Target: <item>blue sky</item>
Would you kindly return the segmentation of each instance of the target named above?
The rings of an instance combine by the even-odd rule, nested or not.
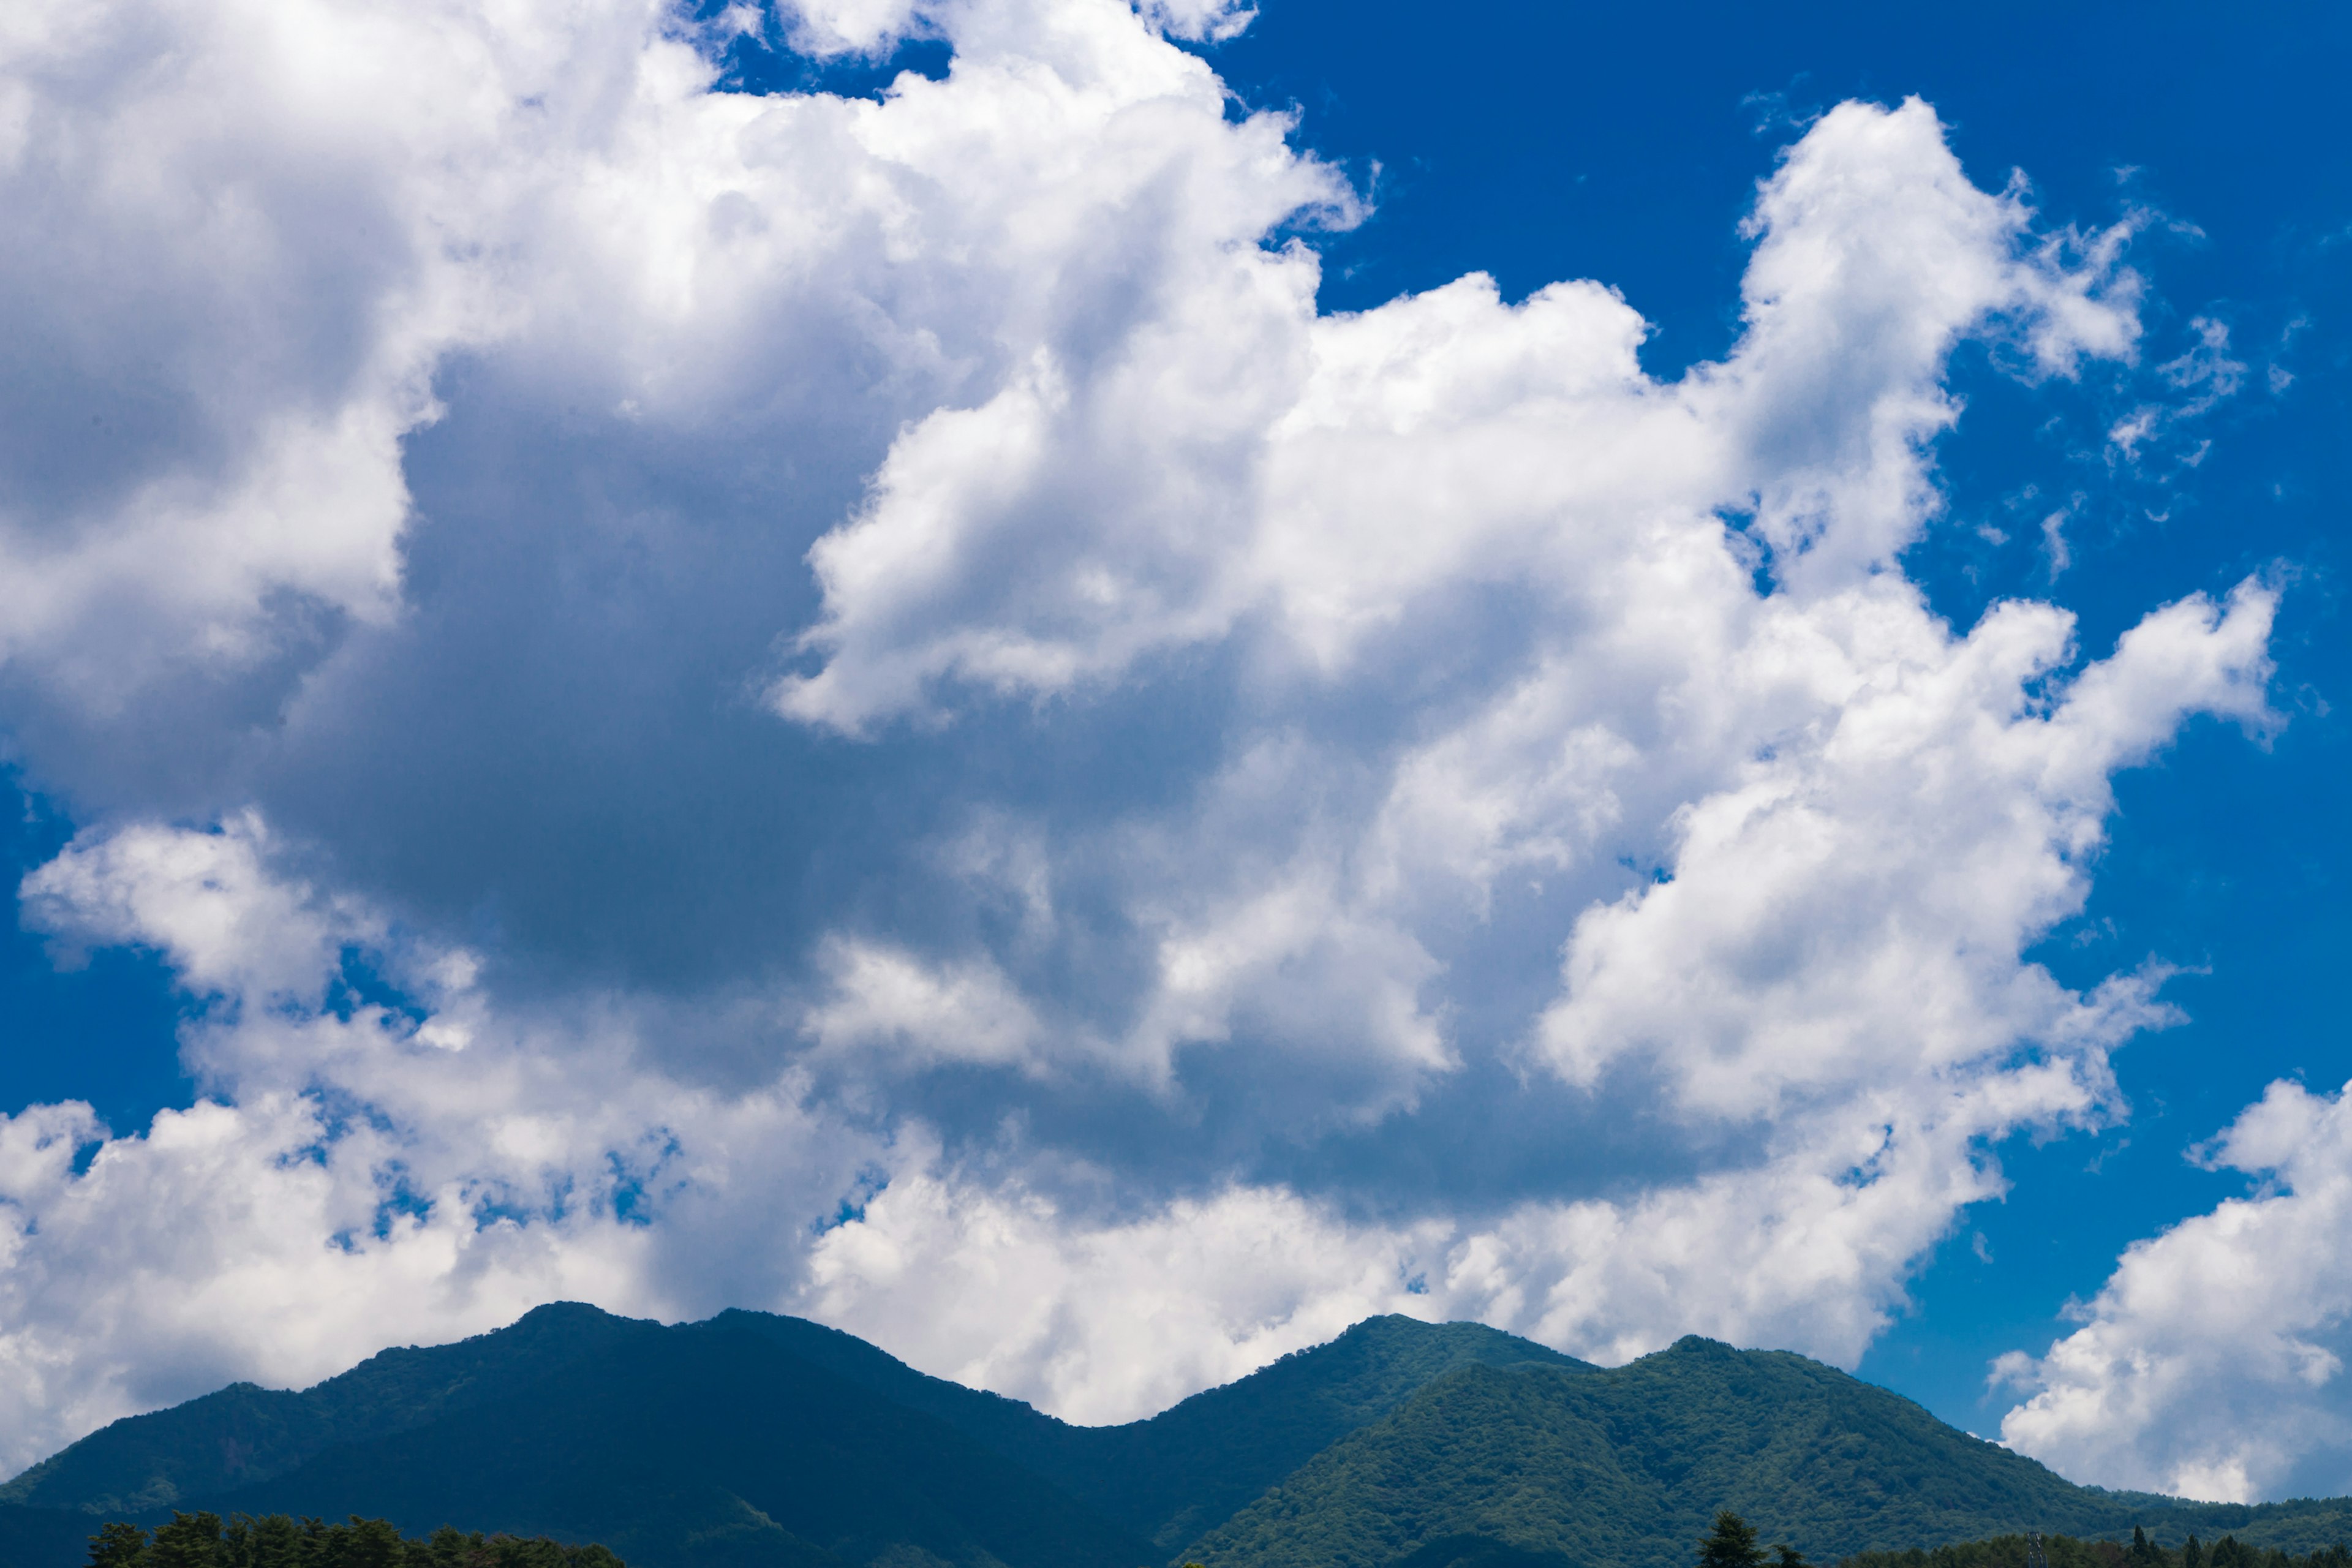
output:
[[[1381,165],[1379,216],[1328,246],[1327,308],[1357,309],[1482,268],[1514,294],[1565,275],[1609,279],[1658,327],[1644,361],[1661,374],[1722,353],[1737,326],[1738,216],[1788,124],[1844,98],[1927,97],[1952,129],[1952,145],[1982,184],[2024,169],[2048,215],[2095,224],[2144,202],[2189,232],[2157,236],[2140,258],[2153,283],[2152,323],[2217,314],[2249,345],[2268,338],[2299,378],[2295,396],[2227,421],[2206,461],[2168,490],[2098,486],[2098,515],[2057,598],[2083,616],[2085,646],[2099,647],[2151,602],[2217,585],[2273,559],[2297,568],[2278,644],[2281,691],[2300,694],[2294,722],[2263,752],[2227,731],[2194,730],[2171,757],[2121,782],[2122,810],[2088,911],[2046,950],[2063,973],[2076,930],[2098,928],[2103,955],[2158,953],[2200,972],[2175,983],[2189,1022],[2137,1040],[2119,1059],[2133,1122],[2103,1137],[2003,1148],[2015,1189],[2006,1202],[1975,1210],[1914,1288],[1918,1307],[1874,1343],[1861,1370],[1972,1430],[1990,1431],[1985,1365],[2004,1350],[2063,1332],[2064,1303],[2095,1294],[2126,1243],[2246,1187],[2242,1173],[2200,1171],[2182,1157],[2279,1077],[2332,1089],[2352,1073],[2352,1040],[2333,978],[2352,939],[2347,835],[2336,798],[2349,761],[2341,714],[2352,649],[2342,605],[2352,361],[2352,168],[2328,104],[2352,48],[2352,26],[2336,7],[2281,5],[2227,18],[2208,6],[2047,6],[1477,7],[1434,29],[1411,6],[1353,7],[1344,26],[1318,6],[1272,7],[1214,58],[1249,102],[1298,104],[1304,139],[1329,155]],[[1956,519],[2000,518],[2004,496],[2036,479],[2053,492],[2085,483],[2042,421],[2085,415],[1962,372],[1971,413],[1943,457]],[[1995,596],[2053,592],[2028,539],[2002,549],[1931,540],[1911,560],[1940,612],[1965,626]]]
[[[1610,1361],[1698,1331],[1823,1354],[2086,1480],[2241,1497],[2352,1490],[2351,1279],[2300,1266],[2352,1225],[2346,1080],[2343,521],[2352,350],[2352,166],[2330,118],[2352,27],[2327,7],[1491,8],[1000,0],[656,16],[617,2],[535,33],[420,11],[375,43],[191,22],[162,79],[123,0],[78,31],[42,7],[1,67],[44,107],[12,158],[14,328],[0,719],[22,810],[6,844],[22,919],[0,956],[2,1204],[24,1237],[0,1285],[0,1337],[56,1372],[0,1413],[5,1452],[26,1459],[110,1416],[244,1376],[299,1383],[389,1342],[470,1332],[557,1294],[671,1318],[740,1304],[823,1316],[926,1366],[1092,1420],[1134,1415],[1384,1309],[1475,1316]],[[136,1300],[143,1248],[183,1304]],[[2264,1304],[2208,1310],[2210,1278]]]

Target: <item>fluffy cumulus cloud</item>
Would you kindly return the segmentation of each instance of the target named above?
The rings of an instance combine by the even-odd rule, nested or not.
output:
[[[2352,1485],[2352,1405],[2347,1405],[2346,1353],[2352,1349],[2352,1278],[2339,1241],[2352,1217],[2352,1100],[2280,1082],[2201,1152],[2209,1163],[2258,1178],[2257,1190],[2129,1248],[2104,1289],[2082,1310],[2083,1325],[2038,1360],[2014,1353],[2000,1370],[2032,1392],[2003,1422],[2004,1441],[2051,1461],[2128,1485],[2229,1500],[2339,1494]]]
[[[1963,341],[2037,386],[2136,359],[2138,286],[2116,232],[2051,228],[2013,184],[1972,184],[1927,104],[1837,107],[1790,147],[1758,188],[1738,344],[1671,381],[1643,370],[1643,321],[1606,285],[1563,281],[1511,302],[1480,274],[1352,316],[1318,314],[1314,231],[1362,220],[1362,199],[1275,114],[1240,112],[1197,49],[1249,20],[1224,0],[813,0],[779,16],[652,3],[34,0],[0,18],[0,713],[26,777],[83,826],[19,895],[62,963],[110,944],[159,953],[187,993],[181,1051],[205,1098],[132,1129],[58,1104],[0,1120],[0,1461],[22,1462],[113,1415],[239,1377],[301,1381],[394,1340],[453,1336],[558,1295],[668,1317],[735,1304],[815,1312],[932,1368],[1096,1420],[1134,1415],[1384,1309],[1478,1317],[1608,1360],[1696,1330],[1853,1361],[1962,1207],[2004,1190],[1991,1142],[2121,1117],[2110,1054],[2169,1016],[2158,965],[2072,990],[2028,955],[2085,900],[2117,773],[2201,714],[2263,729],[2271,584],[2158,605],[2112,648],[2081,648],[2063,608],[2018,602],[1957,629],[1934,615],[1902,559],[1939,517],[1933,446],[1961,416],[1946,369]],[[2294,1188],[2137,1252],[2011,1435],[2054,1449],[2101,1399],[2160,1399],[2184,1372],[2102,1373],[2110,1323],[2165,1323],[2167,1260],[2323,1220],[2331,1175],[2263,1129],[2334,1111],[2279,1096],[2223,1145]],[[718,58],[749,34],[870,62],[909,36],[945,40],[952,64],[868,96],[718,91]],[[2333,1377],[2323,1324],[2264,1304],[2281,1376]]]

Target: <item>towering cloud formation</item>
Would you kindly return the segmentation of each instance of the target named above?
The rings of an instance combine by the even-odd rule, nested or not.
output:
[[[1964,175],[1927,105],[1843,105],[1808,130],[1759,189],[1737,348],[1669,383],[1641,369],[1642,319],[1603,285],[1563,282],[1512,304],[1480,275],[1352,317],[1318,316],[1309,231],[1361,218],[1358,195],[1167,37],[1229,35],[1246,15],[1199,0],[809,4],[783,24],[804,51],[880,51],[912,28],[944,34],[953,68],[865,98],[716,93],[711,59],[749,11],[694,24],[654,4],[37,1],[0,19],[0,331],[17,343],[0,448],[0,702],[31,771],[86,826],[21,896],[61,953],[121,942],[163,952],[192,999],[183,1053],[208,1098],[138,1131],[49,1105],[0,1124],[0,1456],[22,1461],[111,1415],[236,1376],[312,1376],[387,1341],[477,1330],[554,1294],[669,1315],[740,1304],[816,1311],[936,1369],[1095,1420],[1129,1415],[1383,1309],[1473,1315],[1610,1360],[1697,1330],[1853,1362],[1961,1206],[2002,1190],[1987,1141],[2120,1116],[2108,1054],[2168,1015],[2154,968],[2075,993],[2023,955],[2083,902],[2117,771],[2149,757],[2191,713],[2265,726],[2269,587],[2171,604],[2086,663],[2062,609],[2006,604],[1962,633],[1935,617],[1901,562],[1937,513],[1931,445],[1958,416],[1943,377],[1964,338],[2036,383],[2134,354],[2137,287],[2115,235],[2055,231]]]

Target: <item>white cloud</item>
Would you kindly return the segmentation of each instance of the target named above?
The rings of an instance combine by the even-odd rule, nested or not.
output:
[[[0,1462],[14,1469],[117,1415],[192,1396],[239,1377],[300,1385],[341,1370],[387,1343],[451,1339],[501,1324],[541,1300],[570,1295],[625,1302],[644,1267],[625,1260],[646,1239],[614,1226],[477,1224],[461,1193],[422,1193],[444,1200],[427,1218],[385,1211],[387,1140],[363,1126],[331,1136],[318,1104],[273,1094],[160,1114],[142,1137],[105,1142],[82,1175],[71,1173],[72,1152],[98,1137],[86,1110],[75,1106],[37,1108],[0,1122],[6,1168],[0,1183],[0,1363],[10,1373],[0,1384]]]
[[[2172,469],[2167,479],[2200,464],[2210,441],[2191,437],[2184,428],[2238,394],[2243,384],[2248,365],[2231,357],[2229,327],[2214,318],[2200,316],[2187,323],[2196,340],[2184,353],[2156,366],[2157,375],[2172,395],[2168,401],[2141,403],[2115,422],[2107,435],[2108,459],[2126,467]]]
[[[809,1112],[793,1074],[729,1095],[682,1086],[643,1064],[642,1032],[661,1023],[593,1005],[560,1020],[503,1016],[477,991],[471,956],[405,943],[363,907],[321,907],[309,889],[272,874],[268,832],[250,817],[217,833],[140,826],[75,846],[27,881],[44,925],[62,940],[133,942],[161,948],[208,1005],[186,1026],[186,1055],[225,1098],[159,1113],[142,1132],[110,1137],[85,1105],[38,1106],[0,1121],[0,1363],[14,1371],[0,1414],[0,1466],[19,1467],[103,1421],[243,1378],[297,1384],[336,1372],[387,1343],[451,1339],[498,1325],[547,1299],[586,1299],[642,1315],[699,1316],[730,1304],[789,1305],[804,1272],[808,1239],[887,1143]],[[349,952],[363,959],[424,1016],[334,995]]]
[[[2086,999],[2065,992],[2023,951],[2084,903],[2087,861],[2103,839],[2112,770],[2141,760],[2192,711],[2221,712],[2262,724],[2272,595],[2248,584],[2227,608],[2194,598],[2153,615],[2044,710],[2026,691],[2069,653],[2066,617],[2046,607],[2003,605],[1957,644],[1919,616],[1883,603],[1810,610],[1805,640],[1787,639],[1835,703],[1748,767],[1734,785],[1680,812],[1673,879],[1586,911],[1567,945],[1564,994],[1543,1018],[1538,1051],[1557,1071],[1586,1086],[1628,1056],[1662,1073],[1682,1110],[1723,1117],[1775,1118],[1814,1099],[1966,1072],[2008,1073],[2020,1047],[2081,1058],[2090,1080],[2105,1080],[2104,1050],[2164,1017],[2145,984],[2118,979]]]
[[[831,942],[821,961],[830,984],[827,995],[806,1014],[803,1026],[824,1051],[839,1055],[904,1053],[919,1065],[954,1061],[1034,1067],[1044,1030],[1025,1002],[1002,974],[980,962],[934,968],[909,952],[851,940]]]
[[[1366,1315],[1413,1307],[1403,1269],[1413,1238],[1349,1228],[1286,1191],[1241,1188],[1176,1204],[1143,1220],[1106,1224],[1070,1223],[1050,1202],[1019,1190],[974,1190],[917,1169],[865,1205],[863,1216],[827,1234],[816,1247],[810,1310],[830,1321],[857,1324],[936,1374],[1021,1394],[1080,1423],[1129,1420],[1330,1337]],[[952,1299],[967,1310],[941,1314],[934,1304]]]
[[[2001,1373],[2034,1391],[2002,1421],[2003,1441],[2071,1474],[2108,1484],[2232,1500],[2340,1494],[2352,1487],[2352,1404],[2343,1373],[2352,1344],[2352,1274],[2340,1243],[2352,1216],[2352,1099],[2275,1082],[2206,1152],[2211,1164],[2260,1178],[2258,1189],[2128,1247],[2107,1283],[2083,1310],[2084,1325],[2039,1358],[2006,1357]]]
[[[1938,381],[1958,334],[1991,323],[2022,340],[2036,374],[2069,374],[2083,354],[2126,354],[2137,338],[2130,275],[2117,272],[2113,237],[2076,261],[2062,245],[2031,243],[2024,205],[1969,185],[1925,104],[1841,107],[1805,137],[1759,195],[1745,336],[1729,360],[1664,386],[1639,372],[1640,318],[1596,284],[1555,285],[1512,309],[1478,276],[1348,319],[1314,316],[1311,269],[1298,251],[1233,250],[1233,230],[1201,226],[1120,347],[1082,391],[1046,344],[984,405],[937,413],[894,445],[867,511],[812,551],[827,607],[803,646],[826,655],[824,669],[779,688],[785,712],[859,733],[890,713],[924,710],[928,684],[955,679],[999,691],[1051,693],[1116,676],[1155,649],[1222,637],[1252,610],[1270,609],[1327,672],[1370,630],[1389,630],[1449,584],[1525,581],[1564,611],[1597,597],[1589,574],[1632,574],[1631,598],[1694,550],[1726,563],[1715,515],[1750,506],[1787,581],[1832,588],[1889,562],[1934,511],[1923,445],[1954,417]],[[1264,225],[1266,211],[1227,206],[1234,222]],[[1284,193],[1295,205],[1319,194],[1304,184]]]
[[[870,1334],[933,1373],[1018,1394],[1081,1422],[1132,1419],[1381,1311],[1487,1321],[1611,1365],[1660,1348],[1685,1331],[1789,1348],[1851,1365],[1903,1300],[1902,1280],[1959,1207],[2004,1190],[1976,1141],[2020,1115],[2019,1100],[2084,1103],[2083,1089],[2055,1072],[2056,1089],[2005,1083],[1948,1097],[1921,1121],[1886,1100],[1878,1127],[1814,1128],[1759,1165],[1615,1201],[1527,1202],[1495,1216],[1357,1222],[1288,1188],[1238,1185],[1122,1219],[1072,1213],[1018,1184],[958,1182],[920,1164],[817,1243],[805,1310]]]
[[[257,1000],[316,1004],[318,989],[338,970],[338,948],[352,940],[383,942],[382,925],[346,905],[320,900],[308,887],[278,881],[265,866],[270,836],[257,814],[248,813],[211,833],[194,833],[143,823],[95,840],[79,840],[26,878],[19,897],[26,926],[59,937],[69,953],[100,944],[151,945],[161,950],[184,984],[198,993],[247,994]]]
[[[439,355],[488,326],[479,279],[454,258],[484,240],[473,196],[495,202],[500,182],[486,163],[530,84],[570,62],[562,37],[502,36],[463,26],[455,5],[337,15],[326,6],[237,4],[195,8],[120,4],[14,7],[0,26],[0,94],[18,128],[0,165],[0,197],[17,216],[0,255],[5,331],[23,356],[9,385],[8,487],[0,514],[0,653],[100,703],[115,704],[168,659],[249,662],[267,652],[271,596],[287,594],[370,621],[395,613],[406,497],[399,442],[433,413],[429,380]]]
[[[1169,41],[1239,27],[1233,5],[1029,0],[797,5],[802,47],[871,58],[927,27],[952,42],[952,70],[865,99],[711,94],[711,68],[653,5],[41,3],[0,20],[0,195],[28,217],[0,252],[0,295],[37,350],[5,394],[37,416],[0,442],[0,652],[32,776],[93,807],[88,829],[22,887],[26,919],[59,948],[149,947],[197,1000],[182,1045],[212,1100],[103,1142],[82,1107],[32,1108],[0,1131],[0,1361],[23,1371],[0,1450],[23,1458],[105,1416],[237,1376],[303,1378],[393,1339],[460,1333],[560,1292],[651,1313],[798,1305],[953,1373],[1094,1419],[1135,1414],[1387,1307],[1478,1316],[1613,1361],[1695,1329],[1854,1360],[1963,1207],[2002,1190],[1989,1141],[2120,1117],[2108,1053],[2168,1017],[2157,966],[2071,992],[2023,954],[2082,905],[2118,770],[2147,759],[2193,713],[2264,726],[2270,589],[2178,602],[2081,668],[2063,610],[2010,604],[1955,634],[1904,575],[1902,552],[1935,522],[1948,354],[1973,335],[2035,384],[2138,352],[2126,231],[2049,233],[2021,194],[1971,185],[1927,105],[1838,107],[1759,185],[1738,346],[1671,383],[1641,370],[1642,318],[1602,283],[1560,282],[1509,305],[1481,274],[1347,317],[1317,314],[1318,258],[1278,230],[1361,216],[1348,185]],[[1588,1142],[1622,1165],[1561,1172],[1559,1150]],[[2166,376],[2218,388],[2220,350]]]

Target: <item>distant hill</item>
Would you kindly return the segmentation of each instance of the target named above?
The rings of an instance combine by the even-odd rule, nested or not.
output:
[[[620,1318],[588,1306],[566,1303],[541,1307],[504,1330],[441,1347],[388,1349],[346,1373],[297,1394],[239,1383],[163,1411],[117,1421],[0,1486],[0,1503],[129,1516],[220,1492],[282,1473],[332,1447],[410,1428],[447,1411],[463,1409],[511,1394],[602,1350],[652,1342],[666,1332],[659,1324]]]
[[[1717,1509],[1738,1510],[1769,1541],[1788,1542],[1816,1560],[1966,1541],[2029,1528],[2122,1537],[2142,1524],[2160,1540],[2229,1528],[2263,1545],[2315,1533],[2336,1540],[2352,1522],[2342,1501],[2250,1510],[2076,1487],[2034,1461],[1949,1427],[1912,1402],[1794,1353],[1746,1352],[1689,1337],[1665,1351],[1607,1372],[1467,1367],[1429,1384],[1393,1414],[1343,1438],[1185,1552],[1203,1563],[1264,1568],[1372,1568],[1439,1555],[1471,1560],[1475,1542],[1592,1568],[1683,1568]]]
[[[1396,1315],[1366,1319],[1327,1344],[1293,1353],[1240,1380],[1192,1396],[1153,1417],[1120,1426],[1080,1428],[1047,1416],[1023,1403],[921,1374],[854,1336],[794,1318],[732,1310],[709,1322],[755,1332],[887,1398],[929,1414],[1059,1484],[1129,1531],[1150,1541],[1165,1554],[1222,1521],[1339,1437],[1391,1412],[1428,1382],[1466,1365],[1542,1365],[1568,1371],[1592,1371],[1589,1364],[1526,1340],[1475,1323],[1432,1324]]]
[[[637,1568],[1112,1568],[1199,1560],[1213,1568],[1685,1568],[1714,1510],[1729,1506],[1821,1562],[1861,1551],[1932,1547],[2035,1528],[2088,1537],[2222,1532],[2301,1552],[2352,1534],[2345,1500],[2239,1508],[2076,1488],[2034,1462],[1949,1428],[1907,1400],[1791,1353],[1743,1352],[1699,1339],[1609,1371],[1481,1326],[1381,1317],[1142,1422],[1076,1427],[1018,1402],[924,1375],[856,1337],[796,1319],[739,1311],[674,1328],[561,1304],[458,1345],[388,1352],[300,1394],[239,1384],[163,1412],[113,1423],[0,1488],[0,1561],[14,1568],[70,1568],[100,1517],[161,1521],[172,1507],[389,1519],[414,1534],[441,1526],[604,1542]]]
[[[470,1529],[603,1542],[636,1568],[839,1568],[910,1562],[969,1568],[1134,1568],[1150,1550],[1046,1480],[925,1413],[888,1401],[736,1326],[656,1337],[588,1355],[542,1382],[387,1436],[334,1447],[286,1473],[215,1500],[218,1510],[384,1516],[414,1534],[450,1521]]]

